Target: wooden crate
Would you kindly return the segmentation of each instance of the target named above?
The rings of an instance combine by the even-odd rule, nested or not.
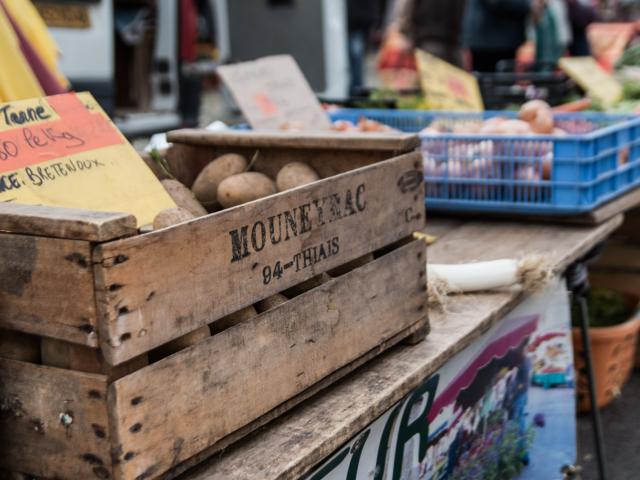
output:
[[[222,135],[178,131],[170,138],[193,143],[176,146],[169,159],[179,179],[188,185],[215,151],[238,151],[251,157],[258,151],[255,170],[272,172],[287,159],[306,160],[327,179],[153,233],[137,235],[134,219],[127,215],[16,205],[0,205],[1,278],[0,303],[0,391],[0,469],[46,478],[75,479],[144,479],[170,477],[264,424],[381,352],[404,339],[417,342],[427,333],[424,243],[411,240],[411,233],[424,227],[422,166],[415,136],[360,137],[300,135]],[[279,292],[288,292],[328,272],[335,274],[277,306],[233,325],[228,316]],[[289,239],[256,245],[251,233],[280,215],[287,220]],[[209,325],[214,334],[169,356],[153,358],[168,343]],[[44,354],[52,349],[61,354],[56,366],[39,364],[38,349]],[[368,262],[336,274],[336,268],[373,253]],[[263,270],[281,264],[282,277],[266,279]]]

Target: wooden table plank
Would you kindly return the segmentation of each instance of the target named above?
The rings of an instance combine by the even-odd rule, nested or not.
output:
[[[103,242],[123,237],[131,236],[137,234],[136,220],[134,216],[126,213],[110,212],[102,212],[51,206],[31,205],[12,203],[0,203],[0,231],[4,232],[92,241],[97,242]]]
[[[311,399],[252,437],[231,447],[222,455],[214,457],[180,478],[184,480],[235,480],[254,478],[269,480],[298,478],[315,466],[406,395],[456,353],[462,350],[501,319],[522,300],[523,294],[517,290],[459,296],[453,297],[447,308],[447,313],[430,312],[432,330],[425,341],[411,347],[399,346],[369,363],[330,389]],[[596,227],[537,225],[496,222],[466,222],[450,230],[451,224],[440,224],[438,220],[430,220],[427,231],[441,233],[439,241],[430,248],[428,255],[431,262],[486,260],[501,257],[519,257],[526,253],[547,253],[555,270],[560,271],[606,237],[622,223],[622,217],[618,216]]]

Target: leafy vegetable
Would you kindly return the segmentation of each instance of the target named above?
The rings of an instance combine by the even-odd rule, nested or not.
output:
[[[587,297],[587,302],[589,313],[589,323],[590,327],[607,327],[621,324],[630,319],[636,307],[628,297],[621,293],[613,290],[602,288],[594,288],[589,293]],[[572,319],[575,326],[579,325],[579,305],[574,301],[572,308]]]

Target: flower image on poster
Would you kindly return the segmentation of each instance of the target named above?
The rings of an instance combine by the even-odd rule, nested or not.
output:
[[[574,463],[576,452],[574,379],[568,294],[559,279],[552,285],[526,300],[505,318],[447,362],[406,398],[378,419],[309,476],[312,480],[365,479],[387,480],[496,479],[561,479],[561,467]]]

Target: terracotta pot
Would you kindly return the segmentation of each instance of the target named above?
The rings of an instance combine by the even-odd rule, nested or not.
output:
[[[597,402],[599,408],[607,405],[620,395],[622,386],[627,382],[634,367],[638,335],[640,328],[640,316],[636,315],[622,324],[610,327],[593,327],[589,329],[590,334],[595,377],[597,390]],[[578,401],[578,409],[582,412],[590,410],[590,402],[588,388],[588,382],[583,354],[581,333],[579,328],[572,328],[573,338],[575,367],[577,376],[576,389]]]

